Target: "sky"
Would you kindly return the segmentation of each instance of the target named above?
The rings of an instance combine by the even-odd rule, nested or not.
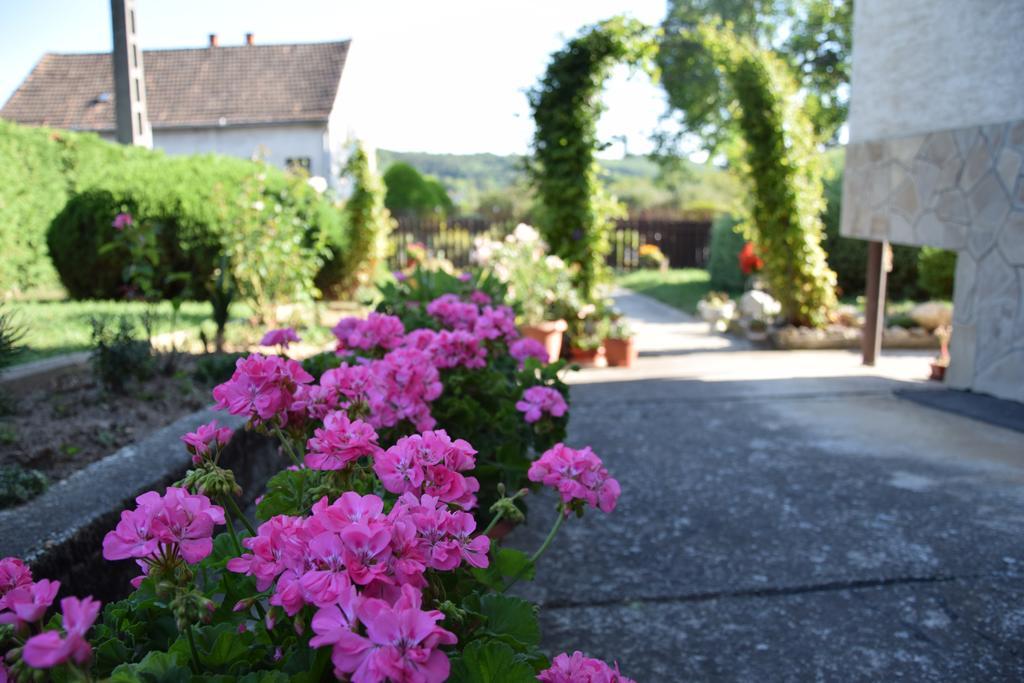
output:
[[[254,33],[257,44],[353,39],[350,73],[360,112],[355,113],[357,134],[379,148],[423,152],[520,154],[528,152],[533,126],[525,94],[543,73],[550,55],[584,26],[617,14],[626,14],[653,25],[665,14],[666,0],[306,0],[137,0],[138,31],[144,48],[206,47],[208,33],[218,33],[221,45],[241,45],[247,32]],[[111,40],[109,0],[0,0],[0,26],[4,26],[4,40],[0,42],[0,100],[5,102],[45,52],[109,52]],[[609,80],[604,98],[608,108],[598,127],[602,141],[625,135],[629,154],[649,152],[651,135],[665,109],[663,92],[644,74],[619,67]],[[617,140],[604,156],[621,156],[625,145]]]

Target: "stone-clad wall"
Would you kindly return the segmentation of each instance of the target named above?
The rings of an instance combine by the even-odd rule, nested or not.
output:
[[[954,332],[951,344],[952,363],[946,381],[951,385],[1024,401],[1024,119],[1012,122],[873,141],[850,143],[847,152],[841,233],[847,236],[912,245],[928,245],[958,251],[954,306]]]

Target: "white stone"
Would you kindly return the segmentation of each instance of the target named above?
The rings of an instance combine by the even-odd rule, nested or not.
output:
[[[941,326],[952,324],[953,313],[953,309],[952,305],[942,302],[926,302],[917,305],[912,308],[908,315],[916,323],[927,330],[932,331]]]
[[[768,320],[778,315],[781,311],[781,305],[776,299],[766,292],[758,290],[751,290],[744,293],[739,302],[739,311],[743,317],[758,320]]]
[[[996,358],[986,367],[981,368],[974,379],[972,389],[1002,398],[1018,401],[1024,401],[1024,349],[1010,351]]]
[[[953,388],[965,389],[971,387],[974,380],[976,330],[973,326],[958,324],[954,326],[949,345],[950,363],[945,376],[945,384]]]
[[[1009,264],[1019,266],[1024,264],[1024,211],[1014,210],[1008,217],[999,237],[999,248]]]
[[[963,324],[973,324],[976,298],[975,289],[975,284],[977,272],[977,260],[968,253],[962,252],[958,254],[954,282],[954,327],[957,328]]]

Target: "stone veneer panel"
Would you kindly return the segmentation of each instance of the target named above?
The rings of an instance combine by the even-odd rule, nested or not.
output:
[[[954,298],[955,318],[951,348],[952,362],[946,383],[958,388],[966,388],[1024,402],[1024,120],[882,140],[851,143],[847,150],[841,232],[845,236],[911,245],[932,246],[958,251],[958,260]]]

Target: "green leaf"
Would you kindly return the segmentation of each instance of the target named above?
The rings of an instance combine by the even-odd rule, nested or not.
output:
[[[536,681],[534,669],[521,655],[517,655],[512,648],[502,642],[477,640],[470,643],[463,651],[461,657],[453,660],[449,683],[526,683]]]
[[[491,548],[490,565],[485,569],[474,568],[472,572],[475,578],[486,586],[497,591],[503,590],[506,583],[515,576],[520,580],[533,580],[535,573],[535,567],[526,554],[517,550],[492,544]]]
[[[529,602],[520,598],[499,594],[489,594],[481,599],[481,611],[486,617],[485,627],[488,632],[500,636],[508,636],[525,646],[538,646],[540,639],[540,630],[535,606]]]
[[[125,664],[118,667],[113,671],[110,679],[110,683],[188,683],[191,678],[191,672],[186,662],[175,654],[160,652],[150,652],[142,661],[136,664]]]

